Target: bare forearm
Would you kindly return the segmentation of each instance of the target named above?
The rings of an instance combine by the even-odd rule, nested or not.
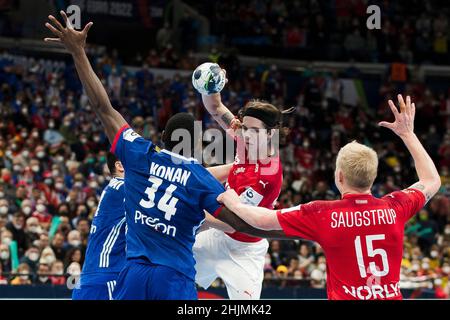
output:
[[[225,130],[229,128],[234,117],[230,110],[222,103],[220,94],[219,93],[208,96],[202,94],[203,103],[206,109],[214,119],[218,122],[221,127]]]
[[[435,165],[433,161],[417,137],[413,132],[409,134],[401,137],[406,146],[411,154],[414,160],[416,170],[419,180],[419,182],[414,185],[417,188],[422,190],[425,194],[428,201],[438,190],[440,186],[440,177]]]
[[[247,223],[252,226],[258,229],[265,230],[281,230],[281,226],[280,226],[276,215],[276,211],[261,207],[256,207],[247,205],[240,203],[236,203],[229,207],[229,210],[233,212]]]
[[[256,228],[249,224],[238,216],[235,213],[224,207],[221,211],[217,217],[220,220],[226,223],[235,229],[236,231],[248,234],[248,235],[265,238],[280,239],[290,239],[291,237],[286,236],[282,230],[263,230]]]
[[[222,231],[225,232],[232,233],[236,231],[231,227],[231,226],[224,222],[213,217],[211,214],[207,213],[206,214],[206,219],[204,225],[204,226],[206,229],[211,228],[217,229]]]
[[[93,109],[99,117],[105,129],[107,136],[112,144],[114,137],[117,132],[126,122],[123,118],[112,106],[106,91],[97,75],[95,73],[83,48],[81,48],[72,54],[76,69]]]

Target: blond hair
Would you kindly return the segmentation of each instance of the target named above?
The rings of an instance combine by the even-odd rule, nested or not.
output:
[[[342,147],[338,153],[336,161],[336,169],[340,169],[343,173],[346,183],[351,187],[359,189],[366,189],[371,187],[377,175],[378,159],[377,153],[371,148],[354,141]]]

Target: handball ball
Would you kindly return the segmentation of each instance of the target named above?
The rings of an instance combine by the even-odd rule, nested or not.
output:
[[[205,95],[210,95],[215,93],[219,93],[225,86],[226,78],[225,74],[218,64],[208,62],[202,64],[195,69],[192,76],[192,83],[194,87],[200,94]]]

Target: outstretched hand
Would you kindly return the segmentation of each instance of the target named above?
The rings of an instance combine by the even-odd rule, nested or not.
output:
[[[53,15],[49,15],[48,18],[52,23],[47,22],[45,25],[57,38],[45,38],[44,41],[48,42],[59,43],[65,46],[66,49],[72,54],[76,52],[81,49],[82,50],[85,48],[87,36],[89,31],[93,24],[93,22],[89,22],[82,31],[75,30],[64,11],[59,11],[64,20],[65,26],[62,25]]]
[[[388,101],[390,107],[395,117],[395,121],[391,123],[389,122],[383,121],[379,123],[379,126],[385,127],[391,130],[400,137],[402,137],[406,135],[414,132],[415,105],[413,102],[412,104],[410,96],[406,96],[406,103],[403,98],[400,94],[397,96],[400,109],[400,113],[398,110],[393,101],[391,100]]]

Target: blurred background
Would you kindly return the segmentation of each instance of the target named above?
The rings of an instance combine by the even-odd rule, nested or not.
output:
[[[109,144],[83,92],[70,57],[60,48],[43,43],[42,38],[50,35],[44,25],[48,15],[75,4],[81,8],[81,24],[93,21],[87,51],[115,106],[142,136],[159,142],[161,130],[170,116],[178,112],[190,112],[203,122],[205,128],[218,127],[205,111],[190,82],[191,73],[198,64],[207,61],[217,62],[227,70],[229,81],[221,96],[235,114],[250,98],[264,99],[282,108],[297,106],[296,113],[285,121],[291,132],[281,147],[285,182],[276,208],[284,208],[317,199],[337,199],[339,194],[334,184],[334,159],[341,146],[354,139],[373,147],[380,155],[380,168],[373,192],[377,196],[411,185],[416,179],[411,158],[400,140],[390,132],[377,127],[378,121],[392,119],[387,101],[399,93],[410,94],[417,107],[416,132],[437,165],[442,181],[441,191],[406,226],[400,286],[406,298],[449,298],[450,252],[450,58],[448,48],[450,3],[442,0],[427,1],[307,0],[285,1],[278,0],[166,1],[36,0],[32,1],[0,0],[0,298],[66,298],[72,295],[67,285],[81,272],[90,226],[102,189],[110,179],[105,164]],[[263,298],[325,298],[326,260],[319,245],[306,241],[271,241],[266,260]],[[381,30],[368,30],[366,9],[373,3],[381,8]],[[219,279],[202,297],[227,296]]]

